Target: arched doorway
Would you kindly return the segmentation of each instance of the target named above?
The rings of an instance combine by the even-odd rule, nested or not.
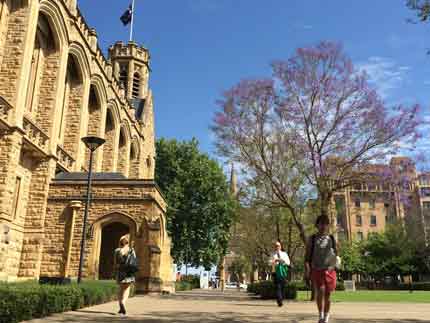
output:
[[[118,247],[119,239],[124,235],[130,233],[129,227],[121,222],[114,222],[103,226],[101,233],[101,243],[99,263],[99,271],[98,275],[99,279],[112,279],[113,269],[113,264],[114,260],[113,258],[114,250]]]
[[[101,217],[91,225],[92,239],[89,243],[88,272],[87,270],[88,277],[91,277],[95,279],[112,279],[113,261],[113,254],[118,245],[120,237],[126,234],[130,234],[130,240],[132,244],[135,242],[137,229],[137,224],[135,220],[127,214],[120,212],[112,212]]]

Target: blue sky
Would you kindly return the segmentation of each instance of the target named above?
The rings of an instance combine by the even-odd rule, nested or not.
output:
[[[136,0],[135,41],[150,49],[152,72],[150,83],[154,93],[157,137],[177,138],[181,140],[195,137],[201,142],[201,148],[214,156],[214,149],[209,128],[216,107],[215,102],[222,92],[244,78],[270,75],[269,63],[276,59],[288,58],[296,48],[315,44],[322,39],[342,42],[346,51],[356,65],[367,70],[372,81],[388,103],[421,103],[430,122],[430,55],[425,54],[430,47],[430,25],[406,23],[406,19],[414,16],[406,7],[403,0],[364,0],[358,1],[320,0]],[[128,28],[122,26],[119,18],[132,0],[80,0],[79,4],[88,24],[97,29],[100,45],[106,51],[108,46],[118,40],[128,41]],[[422,148],[430,150],[429,140],[424,142]]]

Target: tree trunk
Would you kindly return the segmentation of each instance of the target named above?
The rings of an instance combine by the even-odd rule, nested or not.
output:
[[[292,232],[292,223],[291,219],[290,219],[288,227],[288,255],[291,255],[291,248]]]
[[[293,220],[299,231],[300,237],[304,244],[305,246],[307,242],[307,238],[304,225],[299,218],[295,210],[291,208],[289,210],[291,211],[292,217]]]
[[[320,215],[325,216],[327,216],[332,222],[331,215],[331,206],[332,192],[323,190],[319,192],[320,211]]]

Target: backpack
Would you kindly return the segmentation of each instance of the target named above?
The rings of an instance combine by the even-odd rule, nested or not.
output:
[[[134,274],[139,271],[138,260],[134,251],[134,249],[130,249],[129,253],[128,253],[125,261],[123,267],[125,272],[126,272],[129,274]]]
[[[337,256],[337,248],[336,241],[333,235],[331,234],[329,235],[332,242],[333,248],[337,259],[336,262],[336,266],[334,267],[339,267],[341,262],[340,257]],[[307,260],[310,264],[312,261],[312,259],[314,251],[316,237],[316,233],[311,236],[311,251],[309,256]]]
[[[288,266],[284,264],[280,263],[275,266],[275,270],[276,278],[280,280],[284,280],[287,278],[288,274]]]

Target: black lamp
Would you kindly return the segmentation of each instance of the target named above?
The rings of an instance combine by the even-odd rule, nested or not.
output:
[[[94,136],[88,136],[81,139],[90,151],[89,166],[88,172],[87,187],[87,191],[85,207],[83,222],[82,237],[81,241],[80,258],[79,264],[78,277],[77,282],[80,283],[82,276],[82,271],[84,260],[86,233],[86,228],[88,213],[88,209],[90,202],[91,196],[90,191],[91,193],[91,178],[92,172],[93,154],[95,150],[105,143],[105,139]]]

